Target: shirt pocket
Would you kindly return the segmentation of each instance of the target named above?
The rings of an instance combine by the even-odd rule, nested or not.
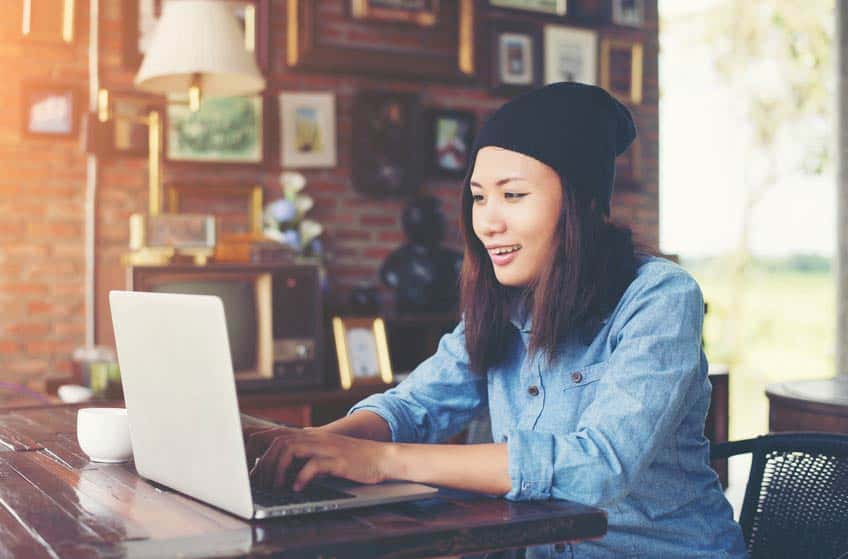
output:
[[[564,387],[564,391],[570,391],[586,387],[592,385],[602,378],[608,367],[608,361],[603,361],[577,368],[568,372],[563,380]]]
[[[551,428],[558,432],[574,430],[577,426],[580,418],[585,410],[595,398],[596,390],[600,380],[608,369],[607,362],[599,362],[580,367],[564,367],[557,373],[552,387],[554,391],[546,401],[546,409],[551,410],[542,416],[543,421],[542,426]]]

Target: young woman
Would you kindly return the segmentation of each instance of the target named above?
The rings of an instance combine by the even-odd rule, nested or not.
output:
[[[489,118],[475,141],[471,170],[462,188],[462,218],[466,246],[461,281],[462,323],[440,341],[437,351],[397,387],[359,402],[345,418],[319,428],[300,430],[281,428],[253,434],[248,441],[248,457],[261,457],[252,475],[268,487],[284,484],[293,459],[303,464],[293,483],[298,490],[317,475],[328,474],[370,484],[394,478],[499,495],[512,500],[567,499],[605,508],[610,526],[604,539],[567,547],[568,556],[547,545],[528,550],[528,557],[618,558],[622,557],[711,558],[746,556],[741,531],[708,463],[709,445],[703,434],[710,393],[706,359],[701,349],[703,301],[698,285],[684,270],[669,261],[635,252],[630,232],[608,221],[615,158],[629,146],[637,133],[628,110],[599,87],[558,82],[509,101]],[[479,410],[489,407],[494,443],[470,445],[421,444],[441,442],[463,429]]]

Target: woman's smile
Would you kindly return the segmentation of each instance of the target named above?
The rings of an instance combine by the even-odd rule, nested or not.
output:
[[[521,250],[522,246],[521,244],[515,244],[511,245],[495,245],[486,248],[491,258],[494,265],[499,266],[505,266],[509,264],[517,257],[517,253]]]

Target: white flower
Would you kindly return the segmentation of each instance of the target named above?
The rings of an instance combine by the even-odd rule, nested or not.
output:
[[[283,187],[283,191],[286,198],[290,199],[306,187],[306,179],[301,173],[288,171],[281,174],[280,179]]]
[[[300,224],[300,236],[301,246],[304,247],[308,246],[311,241],[319,236],[323,231],[323,227],[316,221],[305,219]]]
[[[283,234],[276,228],[265,228],[263,232],[264,232],[265,237],[280,243],[284,243],[285,240]]]
[[[314,206],[314,202],[311,197],[304,195],[300,195],[295,199],[294,204],[297,214],[297,218],[301,218]]]

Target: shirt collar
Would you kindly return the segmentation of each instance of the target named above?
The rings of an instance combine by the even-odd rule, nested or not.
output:
[[[532,322],[532,316],[528,309],[528,305],[526,303],[526,297],[522,296],[514,297],[510,305],[509,318],[510,321],[517,330],[523,333],[527,333],[531,332]]]

